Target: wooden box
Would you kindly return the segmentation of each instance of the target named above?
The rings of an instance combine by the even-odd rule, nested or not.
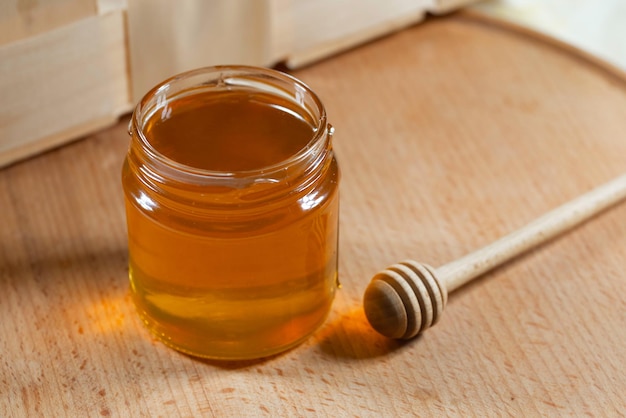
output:
[[[131,110],[133,104],[152,86],[170,75],[201,66],[220,64],[243,64],[271,66],[281,62],[291,68],[295,68],[420,21],[428,12],[445,13],[473,0],[346,0],[339,2],[332,0],[188,0],[181,3],[168,0],[51,0],[44,2],[5,0],[0,5],[0,93],[3,99],[0,103],[0,167],[82,136],[115,122],[119,116]]]

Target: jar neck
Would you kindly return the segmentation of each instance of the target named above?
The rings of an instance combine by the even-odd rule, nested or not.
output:
[[[143,146],[135,130],[135,126],[131,127],[132,137],[127,162],[139,181],[152,192],[168,200],[175,200],[182,204],[190,204],[194,206],[234,206],[257,205],[266,201],[277,200],[295,193],[300,193],[311,187],[327,169],[332,157],[332,137],[333,129],[331,125],[327,125],[316,140],[308,145],[305,152],[278,165],[252,171],[223,173],[172,164],[155,157]]]

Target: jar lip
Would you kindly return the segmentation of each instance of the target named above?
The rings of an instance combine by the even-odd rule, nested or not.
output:
[[[312,150],[323,146],[326,133],[332,135],[334,130],[327,122],[326,110],[317,94],[306,84],[292,75],[280,71],[262,67],[243,65],[219,65],[198,68],[178,74],[166,79],[155,86],[144,95],[135,107],[130,121],[129,132],[132,129],[139,139],[144,152],[153,160],[160,164],[183,174],[187,174],[196,177],[228,179],[254,177],[261,175],[265,176],[284,170],[288,167],[306,160]],[[181,163],[159,152],[147,139],[142,129],[138,129],[150,118],[144,116],[144,110],[150,100],[174,83],[195,77],[212,74],[218,77],[218,83],[223,82],[226,74],[230,80],[245,76],[260,76],[260,78],[271,79],[291,83],[296,87],[297,91],[305,94],[311,99],[319,114],[311,117],[315,124],[312,138],[301,148],[288,158],[276,163],[256,169],[248,170],[223,171],[200,168]],[[303,98],[296,95],[294,103],[301,104],[297,100]],[[151,114],[162,107],[157,106]],[[285,92],[283,97],[288,97]]]

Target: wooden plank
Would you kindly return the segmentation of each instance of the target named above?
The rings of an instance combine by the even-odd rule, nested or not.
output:
[[[453,293],[440,323],[416,339],[404,344],[380,337],[367,325],[361,305],[362,294],[374,272],[409,256],[438,267],[521,226],[545,212],[624,172],[626,161],[626,117],[626,76],[558,44],[512,28],[456,14],[435,19],[295,72],[322,97],[335,130],[334,145],[343,171],[341,187],[340,278],[342,285],[326,325],[302,345],[282,355],[257,361],[226,363],[194,360],[153,341],[136,314],[128,294],[125,224],[119,169],[128,147],[126,120],[89,138],[0,171],[0,367],[0,416],[329,416],[334,417],[425,416],[620,416],[626,408],[626,314],[624,294],[626,255],[626,205],[622,205]]]
[[[435,1],[425,0],[389,0],[382,3],[376,0],[345,0],[339,4],[332,0],[313,1],[307,0],[280,0],[286,10],[276,28],[275,37],[279,40],[289,40],[290,46],[284,47],[288,52],[284,58],[289,68],[298,68],[376,38],[404,28],[421,21],[427,12],[439,14],[447,13],[475,1],[473,0],[439,0]],[[284,33],[279,32],[284,26]]]
[[[239,64],[262,65],[271,63],[270,51],[269,4],[270,0],[262,0],[251,2],[247,0],[218,0],[209,2],[202,0],[189,0],[182,4],[165,0],[130,0],[128,6],[129,52],[131,66],[132,88],[134,101],[138,100],[152,87],[161,81],[178,73],[203,66],[223,64]]]
[[[94,16],[46,33],[0,47],[0,89],[3,99],[0,103],[0,166],[80,136],[112,123],[130,107],[129,97],[123,10],[100,16]]]
[[[96,14],[96,0],[48,0],[44,1],[30,0],[1,0],[0,5],[0,46],[22,39],[41,34],[45,32],[71,23]]]
[[[330,0],[315,1],[305,0],[291,2],[286,24],[292,29],[291,36],[278,33],[277,37],[290,39],[291,43],[286,60],[288,65],[293,68],[301,66],[366,41],[409,25],[422,19],[430,2],[425,0],[388,0],[383,6],[378,0],[345,0],[339,8],[336,1]]]
[[[108,13],[118,10],[127,10],[128,6],[128,0],[97,0],[97,6],[98,14],[102,15]]]

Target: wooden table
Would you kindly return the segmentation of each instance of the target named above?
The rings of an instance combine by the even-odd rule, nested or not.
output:
[[[380,337],[367,325],[361,305],[361,295],[375,271],[404,258],[415,258],[436,266],[454,259],[519,227],[552,208],[624,172],[626,168],[626,82],[623,75],[560,45],[528,33],[459,13],[425,23],[296,72],[322,96],[336,130],[335,145],[343,171],[340,252],[341,287],[328,322],[304,344],[284,354],[260,361],[225,363],[195,360],[153,341],[136,316],[127,291],[126,242],[120,170],[128,142],[125,119],[115,126],[65,147],[0,171],[0,417],[40,416],[332,416],[571,416],[575,415],[618,416],[626,409],[626,204],[617,207],[563,237],[525,255],[452,294],[441,322],[413,341],[402,343]]]

